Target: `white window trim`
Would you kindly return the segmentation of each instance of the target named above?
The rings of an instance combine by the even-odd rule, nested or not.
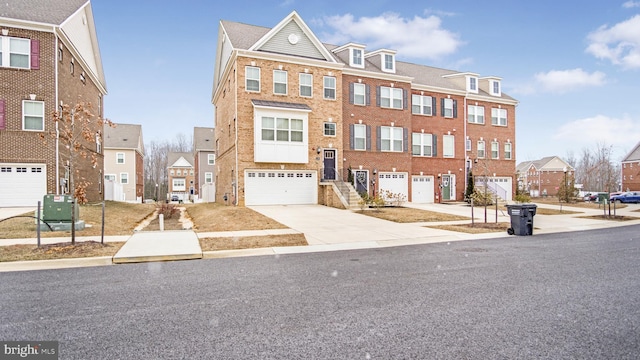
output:
[[[443,135],[443,157],[446,158],[454,158],[455,156],[455,136],[453,135]],[[451,154],[447,154],[447,139],[451,139]]]
[[[402,88],[389,87],[381,86],[380,89],[380,107],[385,108],[402,110],[404,107],[403,101],[404,93]],[[384,106],[382,100],[385,99],[389,99],[389,106]],[[394,104],[394,100],[400,100],[400,106],[395,108]],[[389,97],[385,97],[382,93],[386,90],[390,91],[389,92]],[[399,90],[399,98],[396,98]]]
[[[259,67],[251,66],[245,66],[245,90],[248,92],[260,92],[261,88],[261,70]],[[256,90],[250,90],[248,87],[248,81],[250,80],[257,81],[258,83],[258,89]],[[258,72],[258,77],[257,79],[251,78],[249,78],[248,73],[249,73],[249,69],[256,69]]]
[[[486,156],[486,142],[483,140],[481,140],[477,142],[477,157],[480,158],[485,158]],[[480,151],[482,151],[482,156],[480,155]]]
[[[42,101],[23,100],[22,103],[22,130],[27,131],[44,131],[45,129],[45,113],[46,115],[45,107],[45,103]],[[28,103],[40,104],[42,108],[42,125],[40,129],[27,129],[25,125],[26,125],[26,116],[28,115],[25,110],[27,102]],[[28,114],[32,117],[37,117],[32,115]]]
[[[172,180],[172,190],[175,191],[186,191],[186,180],[183,178],[175,178],[173,179]]]
[[[490,91],[490,95],[497,96],[501,96],[501,85],[500,81],[496,80],[490,80],[489,83]],[[497,92],[495,91],[494,86],[496,86],[497,83],[498,90]]]
[[[364,56],[364,50],[359,48],[350,48],[349,51],[349,63],[351,67],[361,68],[365,68],[364,61],[365,63]],[[355,62],[355,55],[359,53],[359,59],[360,63],[359,64]]]
[[[444,117],[447,118],[453,118],[454,116],[454,103],[453,99],[449,98],[445,98],[444,101]],[[451,111],[450,112],[450,115],[447,115],[447,110]]]
[[[478,78],[474,76],[468,76],[466,77],[467,91],[469,92],[478,94]]]
[[[208,154],[207,163],[209,165],[215,165],[215,154]]]
[[[260,126],[260,141],[264,143],[274,143],[285,144],[289,143],[296,144],[302,144],[305,139],[305,132],[306,128],[305,119],[293,117],[286,117],[283,115],[277,117],[267,116],[261,117]],[[264,130],[273,131],[273,140],[268,139],[264,139],[262,136]],[[262,121],[264,118],[273,119],[273,128],[269,127],[269,128],[264,127],[264,122]],[[286,120],[287,124],[287,128],[282,128],[278,127],[278,120]],[[278,133],[282,133],[287,132],[287,140],[278,140]],[[292,126],[294,120],[302,125],[302,129],[294,129]],[[300,133],[301,137],[300,140],[292,140],[294,132],[296,134]]]
[[[120,173],[119,182],[122,184],[129,184],[129,177],[128,172],[122,172]],[[122,181],[125,180],[127,181]]]
[[[502,108],[492,108],[491,111],[492,112],[491,117],[491,124],[494,126],[499,126],[506,127],[508,123],[507,112],[507,110]],[[501,119],[504,119],[504,124],[501,124]],[[504,118],[500,116],[502,112],[503,114],[504,112]],[[497,116],[494,117],[494,110],[497,115]],[[494,118],[498,119],[497,120],[494,124]]]
[[[288,95],[288,74],[286,70],[274,70],[273,73],[273,94],[276,95],[281,95],[285,96]],[[284,77],[285,82],[284,83],[280,82],[276,82],[276,76],[277,72],[279,74],[285,74],[285,79]],[[278,84],[284,84],[285,88],[285,92],[284,93],[278,92],[276,92],[276,85]]]
[[[2,67],[8,68],[23,69],[31,69],[31,39],[14,37],[4,36],[0,36],[1,47],[2,51]],[[11,54],[27,55],[27,67],[11,66],[10,64]],[[11,52],[11,48],[10,46],[11,40],[26,41],[28,45],[27,44],[27,49],[28,49],[26,53],[15,52]]]
[[[412,133],[412,156],[419,157],[433,157],[433,134],[421,133]],[[424,146],[427,145],[431,148],[431,154],[424,154]],[[420,146],[420,154],[415,154],[413,150],[413,146]],[[416,144],[415,138],[417,135],[420,141]],[[425,141],[426,138],[430,141]]]
[[[354,139],[354,150],[359,151],[366,151],[367,147],[367,134],[366,125],[360,124],[354,124],[354,135],[353,133]],[[358,142],[357,139],[361,139],[363,140],[363,144],[362,148],[357,147]],[[361,129],[362,131],[363,136],[361,137],[357,136],[358,132],[356,129]]]
[[[324,122],[323,125],[323,135],[325,136],[332,137],[336,137],[337,135],[337,124],[333,122]],[[329,134],[327,134],[326,129],[327,131],[326,125],[329,124],[333,125],[333,130],[334,134],[333,135]]]
[[[117,152],[116,155],[116,164],[125,164],[126,162],[126,160],[125,153],[121,152]],[[122,155],[122,162],[119,162],[119,156]]]
[[[416,94],[412,94],[412,114],[417,115],[429,116],[433,116],[433,98],[430,96],[420,95]],[[419,112],[414,112],[413,107],[415,104],[420,108]],[[429,109],[429,113],[424,113],[424,109],[427,105]],[[415,100],[418,99],[418,101]]]
[[[381,147],[380,151],[385,152],[403,152],[404,146],[404,129],[401,127],[381,126],[380,129],[381,133],[380,136],[380,140]],[[383,135],[385,129],[389,129],[389,138],[387,139],[384,138]],[[400,150],[395,150],[394,143],[399,140],[400,142]],[[384,144],[385,140],[389,142],[389,149],[384,149],[383,143]],[[400,137],[398,140],[395,136],[399,128],[400,132]]]
[[[491,144],[491,159],[499,159],[499,142],[495,141],[492,141]],[[494,147],[495,145],[495,149],[494,151]],[[494,157],[494,153],[495,151],[495,155]]]
[[[355,105],[362,106],[366,106],[366,85],[361,83],[354,83],[353,86],[353,92],[354,90],[353,99],[353,104]],[[361,95],[361,101],[357,101],[359,95],[360,97]]]
[[[511,160],[512,158],[512,145],[510,142],[506,142],[504,145],[504,159],[507,160]],[[507,151],[507,147],[509,147],[509,151]],[[508,157],[507,155],[508,153]]]
[[[391,73],[395,73],[396,71],[395,65],[396,63],[394,54],[382,53],[381,56],[381,67],[382,71]],[[387,67],[386,59],[387,55],[391,57],[391,68]]]
[[[336,77],[332,76],[323,76],[323,99],[328,100],[336,100],[337,98],[337,81]],[[326,94],[326,90],[327,90],[329,89],[333,90],[333,97],[327,97]],[[325,82],[329,79],[333,79],[333,87],[327,87],[327,83]]]
[[[213,182],[213,173],[211,172],[205,172],[204,177],[206,185],[207,184],[212,184]]]
[[[484,106],[472,105],[468,105],[468,121],[469,123],[478,124],[485,124],[485,115]]]
[[[312,74],[304,73],[300,73],[299,76],[299,95],[302,97],[308,98],[312,98],[313,96],[313,76]],[[304,85],[304,87],[306,87],[310,88],[310,95],[303,95],[302,90]],[[310,84],[304,84],[303,86],[303,81],[301,80],[305,77],[309,77],[310,79]]]

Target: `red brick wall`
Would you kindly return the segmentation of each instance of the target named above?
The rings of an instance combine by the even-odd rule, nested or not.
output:
[[[622,164],[622,191],[627,191],[627,189],[630,191],[640,191],[640,161],[630,161]]]

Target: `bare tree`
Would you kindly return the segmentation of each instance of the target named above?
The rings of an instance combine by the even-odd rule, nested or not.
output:
[[[618,190],[620,179],[620,164],[612,158],[613,151],[612,147],[600,142],[594,148],[590,149],[584,148],[581,153],[579,159],[574,166],[576,170],[576,182],[582,183],[584,189],[595,191],[603,191],[610,192]]]
[[[169,152],[192,152],[192,139],[188,139],[184,134],[180,133],[171,141],[166,140],[162,141],[152,141],[145,145],[145,198],[155,198],[156,200],[165,198],[168,191],[168,156]]]

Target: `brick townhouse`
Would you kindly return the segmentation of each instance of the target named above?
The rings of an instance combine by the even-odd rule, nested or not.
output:
[[[514,192],[515,158],[515,108],[518,102],[502,92],[500,79],[397,61],[395,50],[379,49],[368,52],[365,45],[353,43],[334,45],[321,43],[295,11],[271,29],[226,21],[220,22],[212,102],[216,108],[217,198],[238,205],[264,204],[329,203],[323,183],[327,181],[348,181],[355,190],[373,195],[385,191],[403,195],[407,201],[421,202],[462,200],[468,171],[485,174],[492,180],[492,189],[501,189],[503,198],[510,201]]]
[[[567,162],[557,156],[550,156],[538,160],[521,162],[517,166],[517,175],[518,187],[523,191],[534,197],[556,196],[561,185],[566,182],[569,184],[575,179],[575,169]]]
[[[622,161],[621,166],[621,191],[640,191],[640,141],[625,157]]]
[[[6,0],[0,9],[0,46],[2,57],[0,61],[0,206],[33,206],[47,193],[57,194],[69,192],[69,173],[67,165],[68,156],[62,143],[48,135],[56,130],[52,114],[63,104],[73,106],[80,102],[91,103],[93,113],[97,116],[103,116],[103,98],[107,92],[90,1],[83,0],[44,0],[38,1]],[[96,155],[98,162],[94,168],[88,158],[72,165],[72,169],[79,171],[80,178],[90,183],[87,189],[88,201],[102,200],[103,159],[101,145],[102,128],[95,128],[96,141],[84,144],[88,151]]]

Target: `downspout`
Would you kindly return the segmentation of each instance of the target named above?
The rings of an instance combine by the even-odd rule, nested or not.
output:
[[[464,198],[467,193],[468,187],[469,186],[468,181],[468,174],[470,165],[468,165],[468,158],[466,146],[467,138],[467,97],[468,93],[465,93],[463,104],[463,131],[464,135],[463,140],[465,150],[463,159],[464,163],[465,175],[464,182],[465,186],[464,187],[464,191],[463,200],[467,200]]]
[[[235,170],[236,168],[235,175],[235,201],[234,205],[238,206],[239,190],[239,170],[238,165],[239,167],[238,136],[238,124],[239,122],[237,118],[238,116],[238,92],[234,90],[235,104],[234,118],[235,140]],[[234,76],[235,76],[234,80],[237,89],[238,79],[238,73],[237,68],[234,72]],[[237,56],[235,61],[234,66],[237,66]]]
[[[55,141],[55,179],[56,189],[55,194],[60,196],[59,171],[59,133],[58,122],[56,122],[55,125],[56,136]],[[58,79],[59,75],[58,66],[59,60],[58,62],[56,58],[54,61],[55,64],[54,69],[55,74],[54,78],[55,88],[55,108],[57,109],[59,101],[58,85],[59,83]],[[57,34],[55,36],[55,46],[54,56],[57,56],[57,52],[59,51],[59,38]],[[54,35],[55,33],[55,27],[54,29]]]

